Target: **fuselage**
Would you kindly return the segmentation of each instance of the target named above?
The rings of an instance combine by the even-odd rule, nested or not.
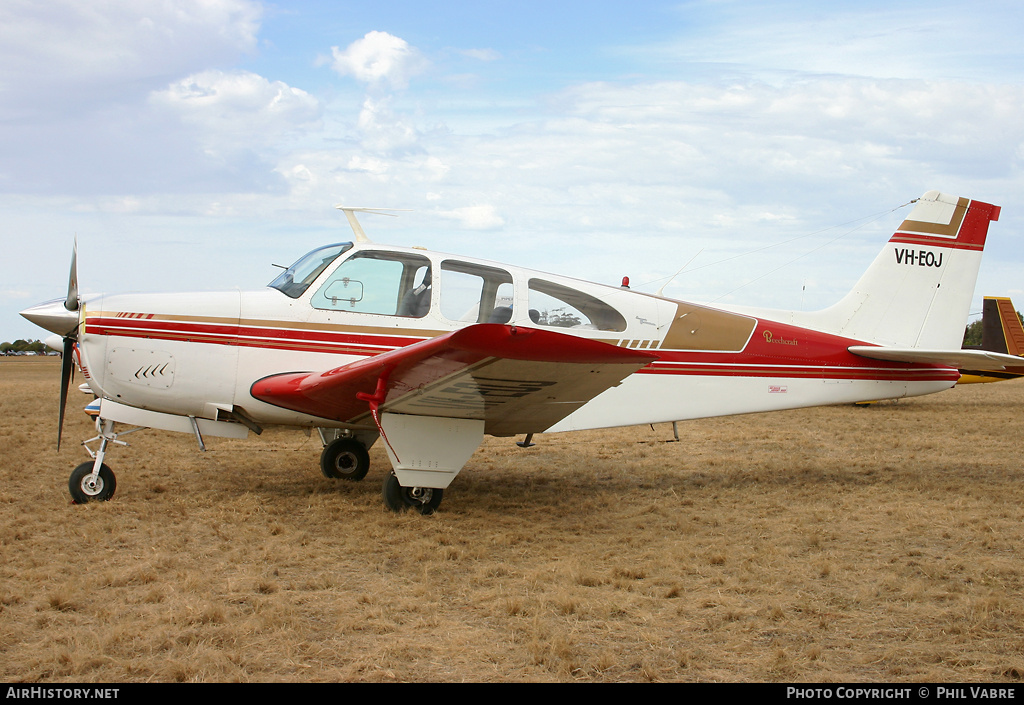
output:
[[[657,354],[658,359],[551,427],[551,431],[608,427],[926,394],[946,389],[956,383],[959,373],[949,367],[876,361],[852,355],[846,348],[867,343],[751,316],[507,265],[408,248],[344,243],[311,252],[264,290],[252,292],[108,295],[85,300],[80,315],[78,346],[80,363],[95,393],[128,406],[199,418],[230,419],[240,414],[262,425],[339,426],[347,425],[283,409],[255,399],[250,392],[255,381],[282,372],[324,371],[477,323],[495,323],[551,330]]]

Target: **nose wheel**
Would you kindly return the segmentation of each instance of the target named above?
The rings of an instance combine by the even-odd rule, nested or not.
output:
[[[98,472],[94,474],[95,461],[90,461],[77,466],[71,474],[69,481],[69,491],[75,504],[83,504],[93,501],[107,501],[113,497],[116,487],[116,479],[112,470],[106,464],[101,464]]]
[[[435,511],[441,502],[443,495],[443,490],[438,488],[410,487],[401,486],[396,475],[392,473],[385,478],[383,486],[383,495],[384,501],[388,508],[395,512],[403,512],[411,508],[415,509],[424,515],[430,515]]]
[[[114,473],[103,461],[110,444],[129,446],[117,437],[144,430],[140,427],[118,433],[114,433],[114,421],[97,417],[96,424],[98,435],[81,443],[93,459],[76,467],[71,474],[69,481],[69,491],[75,504],[83,504],[92,501],[107,501],[113,497],[116,487],[116,479]],[[88,445],[96,440],[100,441],[99,449],[94,452]]]

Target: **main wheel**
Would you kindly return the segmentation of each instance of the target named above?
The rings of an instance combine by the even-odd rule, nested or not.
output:
[[[368,451],[365,446],[353,438],[342,437],[333,441],[324,448],[320,460],[321,471],[325,477],[335,479],[341,478],[356,481],[363,479],[368,472],[370,463]]]
[[[75,504],[82,504],[92,501],[107,501],[113,497],[116,487],[116,477],[108,465],[102,464],[97,477],[93,478],[92,474],[94,463],[90,461],[77,466],[71,474],[69,481],[69,491]]]
[[[397,512],[403,512],[410,508],[414,508],[424,515],[432,514],[440,504],[443,496],[443,490],[438,488],[406,487],[401,486],[396,475],[392,472],[384,481],[383,490],[384,501],[390,510]]]

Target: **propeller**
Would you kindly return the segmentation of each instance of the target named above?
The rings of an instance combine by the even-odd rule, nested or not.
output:
[[[77,341],[78,329],[77,325],[63,336],[63,342],[59,412],[57,448],[58,452],[60,448],[67,396],[74,372],[74,347]],[[69,312],[78,313],[80,305],[78,290],[77,257],[77,236],[74,243],[68,286],[67,296],[64,302],[64,308]]]
[[[69,276],[68,291],[64,304],[65,308],[69,311],[75,312],[79,310],[78,284],[77,263],[77,236],[74,241],[72,258]]]
[[[62,432],[67,393],[74,370],[74,353],[79,331],[81,302],[79,294],[77,263],[77,238],[76,236],[72,255],[67,294],[65,298],[39,304],[22,311],[21,315],[33,323],[60,336],[63,342],[62,349],[63,353],[61,379],[61,389],[57,446],[59,451]]]

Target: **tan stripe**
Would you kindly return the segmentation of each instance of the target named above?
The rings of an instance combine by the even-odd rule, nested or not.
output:
[[[952,238],[956,237],[967,211],[969,199],[961,197],[955,207],[954,213],[950,223],[946,225],[935,223],[905,219],[898,229],[898,232],[913,232],[917,233],[943,236]]]

